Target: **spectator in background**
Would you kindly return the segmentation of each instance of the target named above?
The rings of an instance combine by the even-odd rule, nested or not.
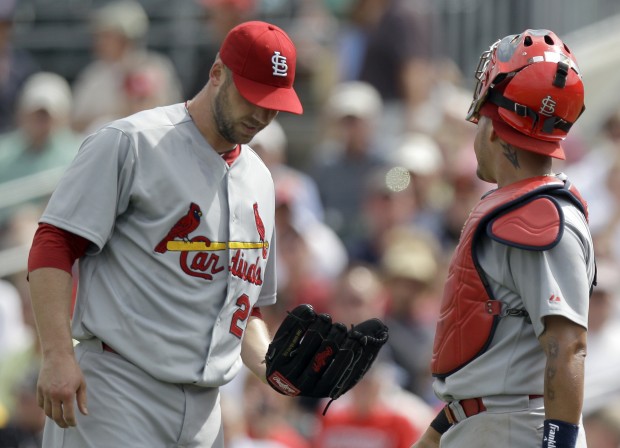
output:
[[[473,142],[468,142],[454,151],[449,158],[447,167],[443,177],[449,186],[447,204],[442,213],[441,226],[438,230],[441,244],[445,254],[450,255],[457,245],[464,224],[472,209],[488,188],[475,174],[477,164],[473,147]]]
[[[64,78],[51,72],[39,72],[29,78],[20,93],[17,105],[17,128],[13,131],[0,135],[0,183],[44,171],[68,166],[76,154],[81,142],[81,137],[70,130],[69,124],[72,102],[70,86]]]
[[[455,163],[459,153],[463,151],[463,146],[469,142],[474,142],[476,128],[463,119],[463,111],[468,109],[471,102],[471,89],[464,87],[467,83],[462,78],[461,73],[455,67],[456,63],[451,60],[438,64],[436,83],[431,100],[435,103],[437,109],[434,114],[427,114],[428,120],[436,120],[431,131],[427,132],[438,145],[441,150],[444,161],[448,166]],[[467,150],[472,150],[469,146]]]
[[[48,183],[59,178],[75,156],[81,143],[81,137],[70,129],[69,122],[72,101],[70,87],[66,80],[57,74],[49,72],[39,72],[29,77],[19,95],[17,106],[17,128],[0,135],[0,184],[13,191],[17,188],[13,182],[40,173],[45,177],[44,182]],[[22,205],[7,206],[5,202],[0,209],[0,247],[9,246],[16,243],[12,240],[19,231],[13,229],[20,221]],[[28,205],[36,208],[44,207],[51,192],[42,191],[40,195],[28,199]],[[36,188],[26,185],[24,190],[36,193]],[[22,194],[21,190],[14,193]]]
[[[5,192],[9,190],[28,201],[28,205],[37,209],[44,207],[51,191],[37,190],[37,183],[24,184],[18,180],[37,174],[42,185],[56,182],[75,156],[81,143],[81,138],[68,127],[71,108],[71,90],[66,80],[57,74],[49,72],[38,72],[28,79],[19,95],[17,106],[17,127],[13,130],[0,134],[0,180]],[[19,224],[23,207],[19,204],[11,205],[10,198],[2,194],[0,199],[9,199],[9,204],[0,200],[0,247],[14,247],[18,244],[31,244],[23,241],[13,241],[16,235],[24,234],[14,227]],[[29,198],[27,193],[33,193]]]
[[[388,162],[394,166],[405,168],[409,174],[412,187],[409,191],[413,194],[416,207],[416,211],[413,224],[438,236],[442,224],[442,213],[447,205],[449,193],[449,187],[443,176],[444,172],[444,157],[438,143],[431,137],[422,133],[408,133],[403,135],[401,140],[387,155]]]
[[[593,148],[578,162],[567,166],[565,171],[575,183],[579,182],[585,186],[581,190],[588,203],[591,230],[598,256],[604,256],[620,261],[620,108],[616,108],[602,124]]]
[[[38,367],[35,369],[30,369],[25,371],[15,386],[13,392],[16,399],[16,404],[15,409],[11,417],[6,426],[0,428],[0,447],[7,448],[42,448],[42,438],[45,419],[45,415],[42,409],[38,405],[36,393],[36,386],[38,375]]]
[[[274,119],[270,124],[256,135],[249,144],[258,154],[268,167],[272,175],[276,192],[276,226],[278,237],[278,286],[279,302],[271,310],[265,309],[264,317],[268,318],[274,311],[277,315],[275,321],[279,322],[286,311],[301,303],[311,303],[319,313],[324,310],[326,297],[333,281],[341,273],[348,263],[348,255],[342,242],[333,230],[322,221],[323,211],[316,184],[313,179],[304,173],[286,165],[287,138],[283,127]]]
[[[620,261],[620,154],[616,153],[613,157],[607,160],[607,166],[603,173],[592,170],[591,175],[599,180],[600,186],[597,191],[598,195],[598,206],[596,210],[600,210],[604,216],[603,220],[599,214],[599,218],[598,225],[592,229],[594,243],[597,248],[597,255],[604,256]]]
[[[602,123],[589,152],[584,155],[582,159],[565,167],[565,171],[576,185],[580,185],[580,191],[587,200],[590,213],[590,224],[593,234],[604,232],[614,225],[613,221],[618,219],[618,199],[610,189],[610,182],[601,182],[601,179],[613,180],[618,175],[614,172],[614,167],[620,160],[620,107],[616,107]],[[606,248],[604,244],[599,244],[600,249]]]
[[[350,250],[352,259],[372,264],[378,265],[386,246],[386,237],[392,229],[404,226],[412,226],[417,212],[417,206],[413,192],[414,187],[412,183],[408,172],[402,167],[393,167],[391,168],[380,168],[368,175],[362,188],[361,221],[363,232],[352,244]]]
[[[408,130],[415,130],[421,127],[425,118],[420,112],[421,106],[428,100],[432,85],[433,73],[431,60],[432,54],[432,16],[430,12],[431,3],[421,0],[354,0],[349,2],[348,15],[348,25],[339,41],[338,56],[340,77],[344,80],[357,80],[368,82],[378,90],[385,104],[385,111],[382,122],[382,129],[386,135],[401,133]]]
[[[432,405],[438,404],[433,392],[429,364],[431,357],[441,289],[442,266],[439,242],[429,233],[409,227],[394,228],[386,237],[386,246],[380,261],[380,270],[388,295],[387,309],[384,321],[391,331],[387,345],[393,360],[400,367],[403,377],[401,382],[402,386]]]
[[[27,349],[34,341],[35,333],[26,324],[23,317],[22,301],[20,297],[19,292],[13,284],[5,280],[0,280],[0,371],[10,357]],[[3,380],[0,384],[0,407],[11,408],[9,395],[10,387]],[[0,378],[4,379],[1,374]]]
[[[616,401],[610,401],[607,405],[590,415],[584,417],[583,423],[586,433],[587,443],[589,447],[602,448],[616,448],[620,447],[620,404]]]
[[[338,279],[330,297],[328,312],[334,321],[341,322],[348,326],[362,322],[368,319],[375,318],[383,319],[386,311],[387,301],[387,296],[385,288],[376,270],[371,266],[361,263],[351,263]]]
[[[237,25],[246,21],[257,19],[257,0],[195,0],[203,9],[204,36],[202,45],[195,56],[198,61],[196,70],[185,96],[190,99],[203,88],[208,76],[211,64],[220,48],[222,42],[229,31]]]
[[[612,402],[616,403],[620,401],[620,343],[620,313],[619,294],[620,280],[618,276],[620,266],[616,260],[603,257],[597,257],[597,284],[593,289],[590,299],[588,322],[588,352],[585,365],[584,402],[583,409],[584,417]]]
[[[251,148],[255,150],[269,169],[272,175],[276,187],[289,192],[292,196],[292,204],[296,224],[301,225],[309,219],[323,221],[324,213],[318,188],[314,180],[307,174],[292,167],[287,164],[288,139],[284,130],[276,118],[270,124],[258,133],[249,144]]]
[[[246,424],[239,431],[242,436],[245,431],[245,445],[238,442],[241,447],[285,448],[310,448],[310,445],[295,424],[298,414],[297,401],[289,397],[273,393],[271,388],[259,380],[256,376],[249,374],[244,377],[242,401],[235,404],[235,406],[242,406],[242,419]],[[231,444],[232,448],[237,448],[236,444]],[[229,395],[222,400],[230,399]]]
[[[5,349],[0,357],[0,416],[5,413],[5,422],[0,417],[0,447],[14,448],[40,448],[45,415],[38,405],[36,397],[36,386],[41,356],[40,346],[36,334],[28,290],[26,284],[26,273],[22,271],[19,275],[10,276],[0,282],[0,340]],[[10,348],[7,352],[7,341]]]
[[[417,438],[426,424],[432,419],[432,411],[424,401],[399,386],[398,371],[390,356],[388,351],[384,351],[368,373],[348,394],[331,403],[327,413],[323,416],[318,417],[313,446],[324,448],[352,448],[361,446],[371,448],[392,448],[409,447]],[[355,324],[374,317],[384,320],[388,301],[387,292],[377,270],[365,264],[352,264],[340,277],[330,297],[328,311],[334,320],[349,325]],[[324,409],[322,405],[317,407],[318,413]]]
[[[324,448],[409,448],[419,437],[422,432],[421,428],[415,426],[412,421],[388,404],[385,400],[385,390],[392,388],[393,377],[390,376],[389,367],[377,361],[370,369],[365,376],[350,392],[350,397],[345,403],[330,407],[329,411],[319,421],[319,429],[314,446]]]
[[[382,112],[382,101],[376,89],[367,83],[353,81],[335,85],[329,97],[325,111],[326,130],[324,140],[315,151],[315,160],[309,170],[318,185],[325,212],[326,223],[336,232],[343,241],[348,250],[352,249],[352,245],[363,233],[361,210],[364,192],[364,185],[369,175],[384,164],[380,156],[384,151],[377,141],[377,125]]]
[[[39,71],[39,67],[31,55],[23,50],[14,48],[12,44],[12,31],[16,4],[16,0],[2,0],[0,3],[0,132],[5,132],[13,128],[14,124],[15,104],[19,93],[25,80],[34,73]]]
[[[319,312],[325,311],[333,283],[347,265],[348,259],[345,247],[335,233],[321,221],[310,219],[300,224],[295,218],[294,203],[294,192],[276,186],[276,206],[275,221],[278,238],[277,253],[279,259],[277,267],[278,285],[278,301],[275,305],[264,309],[263,316],[267,323],[275,312],[273,325],[278,323],[288,310],[299,304],[309,303]]]
[[[122,91],[124,95],[124,103],[121,110],[121,116],[127,116],[145,110],[168,104],[170,100],[174,99],[167,90],[169,82],[169,74],[162,64],[155,60],[151,59],[146,61],[138,61],[135,63],[129,63],[123,80]],[[110,117],[110,119],[114,119],[118,117]]]
[[[125,116],[128,109],[125,102],[127,77],[137,66],[151,67],[162,79],[160,93],[164,95],[158,99],[159,105],[166,105],[178,102],[182,100],[181,87],[176,72],[170,60],[165,55],[145,49],[145,44],[149,23],[149,19],[141,5],[136,0],[116,0],[95,11],[92,21],[92,27],[94,40],[93,53],[95,60],[79,73],[74,85],[73,127],[78,131],[88,133],[95,130],[106,122]]]
[[[279,442],[272,440],[257,440],[250,437],[249,430],[249,423],[246,417],[246,406],[241,406],[232,398],[225,394],[221,396],[222,418],[224,433],[224,446],[228,448],[288,448]]]

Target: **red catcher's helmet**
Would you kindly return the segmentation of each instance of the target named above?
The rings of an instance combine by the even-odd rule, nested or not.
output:
[[[584,110],[584,88],[576,59],[566,45],[550,30],[528,30],[520,34],[507,36],[493,44],[490,49],[482,54],[475,75],[477,82],[475,87],[473,100],[466,119],[477,124],[480,110],[484,103],[489,102],[498,106],[499,117],[507,124],[517,131],[529,137],[558,145],[566,136],[570,128]]]

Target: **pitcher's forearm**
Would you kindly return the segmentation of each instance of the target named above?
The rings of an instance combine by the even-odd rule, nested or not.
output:
[[[242,350],[241,354],[244,364],[258,377],[264,382],[266,382],[266,367],[264,363],[265,356],[270,342],[270,336],[266,324],[262,319],[254,317],[250,317],[247,325],[246,332],[242,345]]]
[[[40,268],[29,273],[29,282],[32,305],[42,350],[44,355],[57,352],[73,353],[73,347],[70,326],[70,311],[73,283],[71,275],[63,270],[52,268]]]

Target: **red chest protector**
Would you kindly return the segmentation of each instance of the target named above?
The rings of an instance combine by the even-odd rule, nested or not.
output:
[[[564,225],[563,213],[556,197],[568,198],[587,217],[587,206],[575,188],[566,180],[550,176],[543,176],[525,180],[488,193],[473,209],[463,228],[460,239],[450,264],[437,325],[431,364],[433,376],[443,378],[455,372],[486,351],[492,339],[502,311],[502,303],[495,299],[478,262],[475,250],[477,240],[484,234],[502,243],[530,250],[547,250],[555,246],[562,237]]]

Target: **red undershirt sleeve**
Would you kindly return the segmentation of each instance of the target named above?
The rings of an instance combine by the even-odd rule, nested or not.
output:
[[[38,228],[33,239],[33,243],[29,253],[28,266],[28,273],[40,268],[47,267],[58,268],[71,274],[74,261],[85,254],[90,241],[82,237],[46,223],[41,223]]]
[[[262,320],[263,318],[260,308],[261,307],[253,307],[250,315],[254,317],[256,317]]]

